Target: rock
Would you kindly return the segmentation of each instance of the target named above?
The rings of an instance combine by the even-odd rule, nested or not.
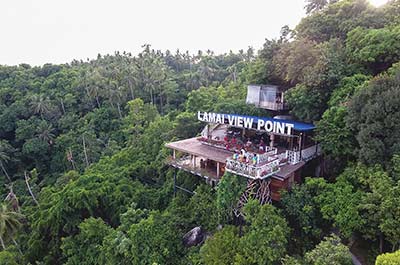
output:
[[[183,236],[183,244],[187,247],[197,246],[198,245],[203,243],[206,237],[205,231],[200,227],[195,227]]]

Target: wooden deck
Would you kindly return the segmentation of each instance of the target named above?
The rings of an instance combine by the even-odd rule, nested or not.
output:
[[[211,160],[222,163],[226,163],[226,159],[232,157],[233,153],[229,151],[219,148],[204,144],[196,138],[191,138],[179,141],[169,143],[165,145],[168,148],[174,149],[181,152],[201,157],[205,157]]]
[[[186,162],[171,159],[168,163],[172,166],[179,168],[196,175],[212,179],[218,179],[215,172],[209,169],[200,168],[199,162],[200,158],[212,160],[217,162],[225,164],[228,158],[232,158],[233,152],[223,149],[206,144],[200,141],[195,137],[170,143],[166,144],[166,147],[184,153],[196,156],[196,167],[193,167],[192,161],[184,161]],[[283,181],[291,177],[298,170],[306,164],[303,160],[298,163],[293,165],[288,163],[283,165],[279,166],[280,170],[272,175],[271,177],[277,180]],[[286,150],[279,148],[277,153],[282,153]]]
[[[216,171],[211,169],[212,168],[200,168],[199,166],[195,167],[193,167],[192,161],[190,158],[186,159],[179,159],[175,160],[171,157],[167,162],[169,165],[175,167],[175,168],[183,170],[194,175],[196,175],[204,178],[208,180],[217,182],[220,180],[218,179]]]

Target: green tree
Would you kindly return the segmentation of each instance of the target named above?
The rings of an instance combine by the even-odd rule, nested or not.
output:
[[[396,122],[399,118],[400,113],[399,109],[400,87],[398,76],[400,72],[399,65],[395,65],[388,74],[384,74],[374,78],[365,89],[363,89],[353,97],[349,105],[348,112],[346,119],[347,124],[351,131],[356,137],[358,144],[357,152],[361,161],[370,164],[380,163],[387,164],[395,153],[399,153],[399,139],[397,133],[399,124]]]
[[[382,254],[377,257],[375,265],[395,265],[400,264],[400,250],[397,251],[393,253],[388,253]]]
[[[0,207],[0,243],[4,251],[6,248],[5,240],[9,239],[10,240],[15,244],[17,245],[15,240],[15,236],[18,231],[22,226],[22,225],[21,221],[24,216],[21,214],[17,212],[10,210],[7,204],[3,203]]]
[[[152,264],[156,263],[161,264],[175,264],[179,261],[180,253],[182,250],[182,241],[180,236],[174,231],[174,224],[168,221],[170,216],[161,214],[157,212],[154,212],[146,219],[141,220],[138,224],[133,224],[128,231],[128,236],[131,242],[130,254],[130,258],[133,264]]]
[[[69,237],[63,238],[61,247],[65,260],[64,264],[68,264],[72,265],[77,264],[83,264],[87,265],[92,264],[100,264],[102,259],[103,254],[101,249],[104,238],[111,232],[112,228],[105,224],[103,220],[98,218],[88,218],[82,222],[79,226],[79,234]]]
[[[43,115],[47,114],[50,110],[50,100],[49,98],[44,96],[45,95],[37,95],[35,94],[31,96],[30,101],[30,106],[34,114],[39,114],[42,119],[45,117]]]
[[[308,264],[317,265],[349,265],[353,264],[350,253],[348,247],[344,245],[340,242],[340,238],[334,235],[330,235],[332,236],[327,237],[310,252],[306,253],[305,258]]]
[[[11,179],[5,167],[5,165],[10,159],[10,158],[9,154],[12,149],[12,148],[8,143],[8,142],[4,140],[0,140],[0,165],[1,169],[6,177],[7,177],[8,181],[11,182]]]
[[[364,66],[373,73],[376,74],[388,69],[392,64],[398,62],[400,59],[400,26],[395,26],[393,27],[388,27],[377,29],[365,29],[358,27],[349,32],[346,41],[346,49],[348,50],[348,54],[352,60]]]
[[[203,228],[208,231],[212,231],[216,229],[218,225],[218,213],[215,211],[216,207],[216,196],[215,192],[211,189],[209,185],[201,184],[196,188],[195,193],[190,200],[188,207],[192,210],[189,219],[195,224]]]
[[[221,223],[228,223],[232,220],[233,216],[233,211],[237,205],[239,199],[242,194],[245,190],[246,184],[243,178],[239,176],[228,173],[225,173],[217,187],[217,208],[219,215],[219,219]]]
[[[285,219],[280,214],[277,208],[268,204],[261,206],[258,201],[250,200],[244,207],[244,216],[249,225],[244,228],[244,235],[241,237],[239,245],[239,252],[235,258],[235,264],[277,264],[285,256],[289,233],[289,228]]]
[[[303,254],[307,250],[311,249],[314,245],[321,241],[324,232],[330,228],[330,224],[322,217],[321,207],[318,201],[318,197],[324,194],[327,189],[327,184],[325,180],[321,178],[306,178],[304,185],[295,185],[290,192],[283,192],[281,200],[284,214],[292,230],[291,239],[289,243],[291,248],[291,253]]]
[[[217,265],[221,264],[222,265],[234,264],[235,258],[238,252],[239,248],[239,243],[241,239],[238,234],[238,228],[234,226],[227,226],[218,231],[211,237],[207,239],[205,243],[201,248],[200,252],[201,258],[204,264]]]

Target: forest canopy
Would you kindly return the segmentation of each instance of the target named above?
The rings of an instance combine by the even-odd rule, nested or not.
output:
[[[146,44],[137,56],[125,51],[99,56],[94,59],[63,64],[0,66],[0,191],[4,199],[0,208],[0,264],[306,264],[351,264],[351,253],[367,264],[400,264],[400,133],[400,1],[392,0],[377,9],[365,0],[307,0],[305,4],[307,14],[294,29],[283,26],[279,38],[267,39],[260,50],[248,49],[218,55],[209,50],[196,53],[163,51]],[[169,168],[165,162],[169,154],[164,144],[171,141],[197,136],[203,125],[196,119],[198,111],[271,117],[271,113],[245,103],[247,84],[275,84],[284,88],[291,115],[298,120],[315,124],[317,128],[315,139],[322,145],[321,176],[306,172],[302,183],[283,193],[280,203],[261,205],[252,199],[245,205],[243,223],[235,221],[232,210],[245,186],[245,179],[226,173],[215,189],[197,177]],[[194,227],[202,227],[208,238],[201,245],[189,247],[183,244],[182,237]],[[177,183],[194,194],[178,191],[174,197],[173,179],[175,174]]]

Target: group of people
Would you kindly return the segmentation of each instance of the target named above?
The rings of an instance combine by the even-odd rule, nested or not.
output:
[[[230,150],[241,150],[245,148],[247,150],[253,150],[254,152],[258,152],[262,153],[266,151],[266,146],[263,139],[260,139],[259,143],[257,144],[253,143],[249,137],[246,141],[244,141],[235,137],[228,137],[227,134],[224,138],[225,149]]]
[[[258,164],[259,160],[259,155],[255,153],[247,152],[245,148],[243,148],[239,151],[234,151],[233,158],[233,160],[238,161],[244,163],[250,163],[254,165]]]

